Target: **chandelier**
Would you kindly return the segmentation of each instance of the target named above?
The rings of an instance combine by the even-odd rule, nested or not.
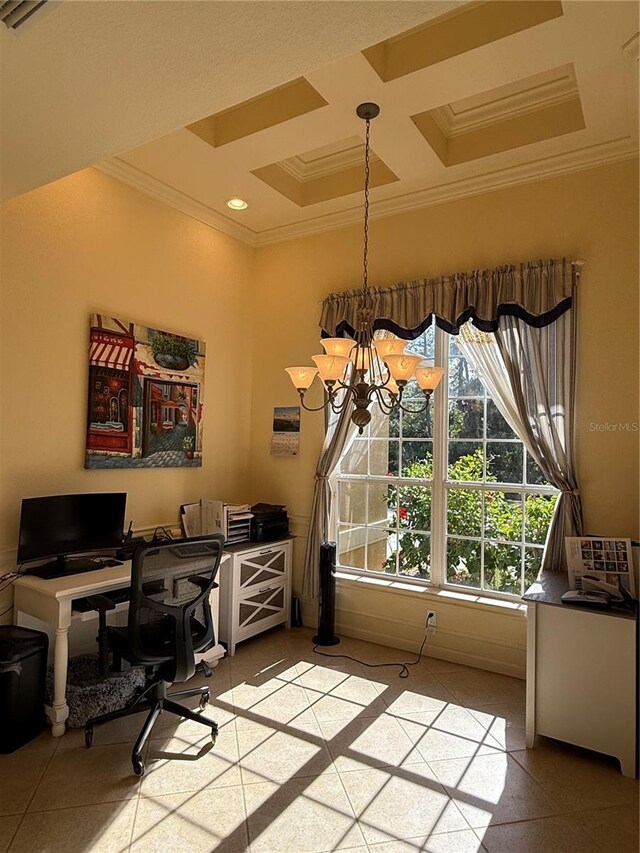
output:
[[[423,357],[405,351],[405,341],[396,339],[373,340],[373,299],[369,289],[367,268],[370,170],[370,123],[381,111],[376,103],[362,103],[356,109],[357,116],[366,122],[365,149],[363,283],[357,304],[355,340],[346,338],[325,338],[320,341],[325,353],[311,357],[316,367],[290,367],[286,369],[299,395],[302,407],[310,412],[330,408],[336,415],[352,405],[351,419],[361,434],[372,417],[369,407],[375,401],[385,416],[400,411],[415,414],[426,411],[432,394],[442,377],[444,370],[424,363]],[[322,405],[314,408],[306,405],[304,396],[318,374],[324,385],[325,399]],[[423,395],[423,399],[407,401],[403,400],[408,382],[414,378]]]

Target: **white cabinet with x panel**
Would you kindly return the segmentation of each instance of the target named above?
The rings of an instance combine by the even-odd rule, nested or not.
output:
[[[220,640],[226,644],[228,655],[234,655],[237,643],[281,623],[290,627],[291,576],[291,539],[262,544],[250,543],[227,546],[225,550],[231,557],[220,570]]]

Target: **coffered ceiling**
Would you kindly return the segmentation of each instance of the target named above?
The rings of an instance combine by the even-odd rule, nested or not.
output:
[[[364,123],[355,116],[355,107],[362,101],[376,101],[382,111],[372,123],[372,216],[381,216],[638,155],[638,5],[634,2],[584,2],[576,0],[496,2],[492,0],[441,7],[442,13],[421,25],[307,72],[290,82],[99,164],[101,169],[252,245],[262,245],[300,234],[324,231],[361,218]],[[231,212],[224,203],[236,195],[250,203],[245,211]]]
[[[638,155],[638,3],[601,0],[424,0],[376,2],[372,0],[208,0],[204,2],[48,2],[19,35],[0,27],[1,193],[6,199],[91,165],[251,245],[263,245],[293,236],[326,230],[361,219],[364,124],[355,115],[356,104],[370,100],[381,105],[381,115],[372,123],[372,214],[373,218]],[[230,211],[224,202],[235,195],[250,203],[245,211]]]
[[[45,0],[17,31],[0,25],[0,193],[5,200],[143,144],[306,74],[310,70],[415,26],[459,4],[459,0],[421,0],[381,2],[371,0],[134,0]]]

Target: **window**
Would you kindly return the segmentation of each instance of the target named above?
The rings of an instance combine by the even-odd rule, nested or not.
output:
[[[346,450],[332,480],[334,490],[335,535],[338,545],[338,563],[343,569],[389,576],[519,596],[537,575],[557,493],[548,483],[498,410],[456,338],[431,325],[416,341],[408,342],[408,349],[446,366],[447,372],[426,413],[397,413],[389,418],[374,409],[371,423],[362,437],[355,436]],[[422,397],[418,387],[409,384],[404,402],[419,408]]]

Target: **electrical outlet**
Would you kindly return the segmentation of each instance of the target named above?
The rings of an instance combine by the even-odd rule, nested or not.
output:
[[[436,634],[437,616],[436,611],[430,609],[427,613],[425,623],[425,632],[428,636]]]

